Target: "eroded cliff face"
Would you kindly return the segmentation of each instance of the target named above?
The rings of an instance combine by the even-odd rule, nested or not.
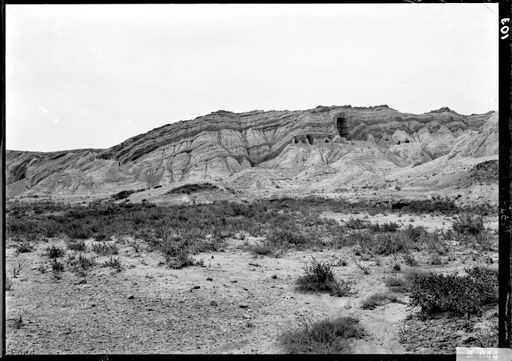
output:
[[[419,115],[401,113],[386,106],[359,108],[347,106],[319,107],[314,109],[299,111],[255,111],[244,113],[218,111],[192,120],[173,123],[134,137],[106,150],[79,150],[47,153],[7,151],[6,178],[8,186],[8,196],[28,192],[39,194],[108,194],[125,189],[152,187],[190,181],[212,180],[217,181],[231,180],[255,169],[288,171],[297,176],[312,169],[341,174],[331,180],[341,183],[357,177],[361,172],[371,173],[378,177],[395,168],[419,165],[454,152],[460,156],[469,157],[497,154],[497,115],[493,113],[465,116],[445,108]]]

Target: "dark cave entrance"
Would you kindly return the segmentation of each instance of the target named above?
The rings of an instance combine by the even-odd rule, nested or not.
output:
[[[345,138],[348,139],[349,133],[347,121],[344,117],[338,117],[337,120],[337,129],[340,136]]]
[[[310,135],[306,135],[307,141],[311,146],[313,143],[313,137]]]

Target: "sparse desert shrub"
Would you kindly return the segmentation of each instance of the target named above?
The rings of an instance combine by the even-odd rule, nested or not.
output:
[[[20,273],[21,272],[22,264],[23,263],[19,262],[17,264],[13,266],[12,270],[12,274],[13,278],[17,278],[17,277]]]
[[[51,264],[52,270],[55,273],[60,273],[64,271],[64,264],[63,264],[59,261],[57,259],[53,259]]]
[[[97,254],[102,256],[105,255],[117,255],[119,250],[118,249],[117,245],[114,243],[109,243],[104,242],[100,243],[96,243],[92,244],[91,249],[93,252]]]
[[[93,236],[93,232],[92,231],[87,224],[82,223],[79,221],[75,221],[75,220],[70,223],[68,223],[65,232],[70,238],[75,239],[86,239]]]
[[[401,303],[397,296],[391,293],[387,292],[383,293],[377,293],[370,296],[362,302],[361,307],[363,309],[368,309],[372,310],[376,308],[377,306],[381,306],[386,304],[390,302]]]
[[[350,293],[350,288],[347,282],[336,280],[332,272],[330,264],[319,262],[313,259],[313,262],[305,267],[305,275],[298,278],[296,282],[296,289],[303,292],[325,292],[333,296],[343,297]]]
[[[497,275],[494,281],[494,273],[491,271],[483,271],[479,269],[468,270],[468,275],[462,276],[454,274],[449,275],[429,273],[416,273],[411,278],[411,305],[421,307],[421,311],[427,315],[447,311],[452,314],[457,315],[465,315],[478,314],[481,310],[481,306],[496,301]]]
[[[409,241],[402,231],[395,233],[390,233],[376,234],[373,243],[373,251],[380,255],[388,255],[397,253],[403,251],[407,250],[409,247]]]
[[[356,266],[363,272],[363,274],[367,275],[371,273],[370,272],[369,268],[360,264],[359,262],[355,261]]]
[[[131,245],[132,247],[133,248],[135,253],[139,253],[142,249],[141,245],[136,241],[134,241],[130,243],[130,247]]]
[[[96,259],[93,257],[88,258],[88,257],[80,253],[77,257],[73,256],[66,259],[67,264],[68,263],[71,270],[73,272],[79,276],[84,277],[87,275],[87,271],[92,268],[96,265]]]
[[[38,270],[40,274],[42,274],[46,273],[48,267],[47,266],[43,261],[37,268],[37,270]]]
[[[285,249],[292,245],[299,248],[303,247],[308,241],[305,235],[300,232],[295,230],[285,229],[277,229],[271,231],[267,238],[268,242],[272,245],[277,248]]]
[[[215,227],[213,231],[213,236],[215,239],[219,239],[221,240],[233,236],[233,233],[228,229],[223,228],[219,227]],[[226,221],[224,217],[224,219],[224,224]]]
[[[119,258],[110,257],[110,259],[105,261],[104,264],[105,267],[109,267],[116,270],[117,272],[121,272],[122,270],[122,266],[119,260]]]
[[[88,257],[80,253],[76,259],[77,263],[78,266],[84,271],[89,269],[95,266],[96,262],[95,258],[93,257],[88,258]]]
[[[404,278],[398,277],[389,277],[385,279],[385,283],[386,285],[391,291],[401,293],[405,293],[409,291],[410,290],[410,286],[408,280],[407,282]]]
[[[499,276],[498,269],[482,266],[475,266],[475,267],[466,269],[466,273],[476,282],[478,287],[481,292],[483,299],[484,304],[498,302],[498,282]]]
[[[5,280],[5,286],[4,286],[6,291],[10,291],[12,287],[12,282],[10,278],[8,277],[6,277]]]
[[[416,260],[412,254],[408,252],[406,252],[403,256],[404,263],[408,265],[409,266],[413,267],[418,265],[418,264]]]
[[[79,251],[84,252],[82,251],[86,251],[87,247],[84,240],[78,240],[76,241],[71,241],[67,242],[67,248],[70,250]]]
[[[354,218],[350,217],[348,221],[345,221],[345,226],[350,229],[364,229],[368,227],[368,222],[366,222],[358,218]]]
[[[369,231],[354,231],[354,232],[350,232],[342,234],[335,235],[334,242],[334,246],[338,248],[348,247],[355,245],[364,245],[372,243],[372,237]]]
[[[254,254],[267,256],[269,255],[273,255],[275,254],[275,250],[269,242],[261,242],[251,246],[250,250],[254,253]]]
[[[360,325],[357,319],[350,317],[340,317],[333,320],[323,320],[315,323],[305,322],[303,326],[296,330],[291,330],[284,333],[278,338],[288,353],[297,354],[318,354],[347,353],[349,349],[349,345],[350,339],[357,339],[362,338],[364,334],[364,330]]]
[[[16,319],[15,317],[13,324],[13,328],[17,329],[21,329],[21,328],[23,325],[23,319],[21,313]]]
[[[50,259],[54,259],[58,258],[63,257],[65,253],[64,249],[61,248],[52,244],[48,247],[46,249],[46,254]]]
[[[458,233],[465,234],[477,235],[481,233],[485,230],[483,217],[480,215],[473,216],[469,214],[461,215],[457,220],[454,221],[452,226],[454,231]]]
[[[331,265],[336,266],[340,266],[344,267],[347,266],[347,261],[345,259],[339,258],[339,259]]]
[[[29,253],[33,251],[34,250],[34,246],[29,242],[27,241],[25,241],[21,243],[16,245],[16,251],[18,254],[21,253]]]
[[[369,230],[373,232],[396,232],[400,227],[401,226],[397,223],[393,222],[390,222],[381,224],[378,223],[369,225]]]
[[[99,232],[101,233],[96,233],[94,236],[94,240],[98,242],[110,241],[110,236],[105,233],[103,233]]]
[[[428,232],[425,227],[421,226],[415,226],[409,225],[408,227],[404,229],[404,233],[407,239],[408,239],[413,243],[420,241],[420,239],[424,234]]]
[[[442,263],[442,261],[439,255],[437,254],[436,254],[432,256],[430,262],[431,265],[441,265]]]
[[[498,332],[498,327],[497,323],[490,320],[486,320],[476,328],[475,336],[480,345],[479,346],[483,348],[497,348],[499,343]]]
[[[180,269],[186,267],[195,265],[194,259],[192,258],[186,249],[182,249],[175,254],[175,256],[167,258],[166,260],[169,267],[173,269]]]

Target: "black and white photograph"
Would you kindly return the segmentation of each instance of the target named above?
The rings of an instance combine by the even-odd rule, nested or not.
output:
[[[458,347],[498,348],[499,142],[499,3],[309,4],[5,4],[5,215],[4,262],[5,351],[7,355],[114,354],[455,354]]]

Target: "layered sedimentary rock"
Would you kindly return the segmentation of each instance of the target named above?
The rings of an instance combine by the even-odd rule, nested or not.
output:
[[[385,105],[367,108],[344,106],[320,107],[302,111],[254,111],[243,113],[219,111],[191,120],[173,123],[134,137],[106,150],[91,149],[47,153],[7,151],[6,178],[8,186],[21,192],[71,194],[106,194],[136,187],[152,187],[190,181],[209,180],[220,181],[232,179],[256,169],[287,170],[297,175],[311,168],[319,172],[344,173],[337,178],[340,183],[358,176],[358,172],[367,172],[379,176],[392,168],[419,165],[453,152],[462,156],[478,156],[497,152],[497,119],[496,113],[464,116],[445,108],[419,115],[398,112]]]

